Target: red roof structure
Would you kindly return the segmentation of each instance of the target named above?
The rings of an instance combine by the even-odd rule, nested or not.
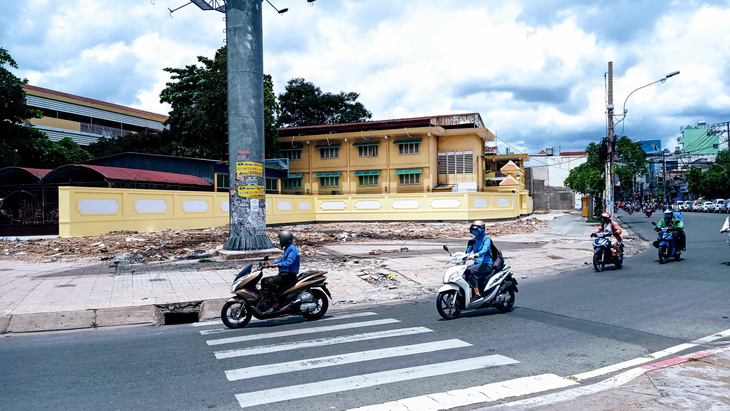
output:
[[[49,169],[44,169],[21,167],[6,167],[1,169],[0,170],[0,184],[16,184],[39,183],[42,178],[47,174],[53,170]]]
[[[60,183],[75,180],[74,175],[85,176],[80,178],[96,177],[95,181],[103,180],[112,181],[129,181],[138,182],[161,183],[179,185],[189,185],[210,187],[210,183],[199,177],[191,175],[156,171],[124,168],[81,164],[71,164],[58,167],[46,175],[42,180],[47,183]]]

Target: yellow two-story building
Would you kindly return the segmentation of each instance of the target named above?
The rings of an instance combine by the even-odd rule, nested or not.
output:
[[[281,150],[289,160],[289,178],[282,180],[281,193],[286,194],[302,194],[325,195],[418,193],[443,191],[454,192],[471,192],[484,191],[486,163],[484,155],[485,142],[494,141],[495,137],[484,125],[478,113],[436,116],[342,124],[280,128],[279,141]]]

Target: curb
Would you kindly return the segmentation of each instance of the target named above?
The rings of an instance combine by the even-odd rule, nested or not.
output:
[[[217,299],[175,303],[160,305],[127,306],[106,308],[54,312],[19,314],[0,317],[0,334],[13,333],[22,333],[69,330],[132,325],[165,325],[165,314],[187,314],[198,313],[198,321],[208,320],[218,318],[220,314],[220,309],[229,297]]]

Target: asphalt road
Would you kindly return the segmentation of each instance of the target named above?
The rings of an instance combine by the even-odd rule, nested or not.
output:
[[[688,251],[681,261],[659,265],[655,249],[627,259],[622,271],[610,267],[598,274],[587,266],[570,273],[521,281],[515,309],[504,315],[491,310],[466,312],[456,321],[442,321],[435,310],[434,297],[399,305],[334,311],[326,320],[307,322],[294,318],[252,323],[244,330],[224,330],[220,324],[119,328],[0,337],[0,409],[195,409],[240,409],[242,404],[262,409],[343,409],[546,373],[570,376],[642,356],[730,328],[730,249],[719,231],[725,215],[687,214]],[[649,221],[658,221],[659,215],[651,219],[636,213],[631,216],[620,213],[623,223],[648,240],[655,238]],[[267,353],[255,353],[252,348],[316,339],[303,347]],[[312,359],[301,366],[279,364],[303,359]],[[237,355],[219,360],[216,355]],[[244,341],[225,340],[236,336]],[[301,397],[282,401],[286,396]]]

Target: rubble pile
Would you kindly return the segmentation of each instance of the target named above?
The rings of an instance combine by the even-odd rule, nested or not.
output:
[[[229,234],[228,225],[208,229],[186,230],[171,230],[141,233],[131,231],[113,232],[102,236],[67,238],[39,239],[15,242],[13,238],[1,238],[0,243],[0,259],[11,259],[31,261],[53,261],[57,259],[92,258],[115,261],[143,262],[182,259],[198,259],[210,257],[225,244]],[[398,240],[440,238],[465,238],[469,236],[466,223],[450,222],[370,222],[348,223],[319,223],[290,225],[267,228],[267,233],[274,244],[278,243],[278,231],[286,229],[294,233],[301,254],[308,257],[316,255],[316,245],[343,242],[366,242],[374,240]],[[530,233],[547,227],[545,222],[533,218],[486,224],[487,235],[494,237],[509,234]]]

